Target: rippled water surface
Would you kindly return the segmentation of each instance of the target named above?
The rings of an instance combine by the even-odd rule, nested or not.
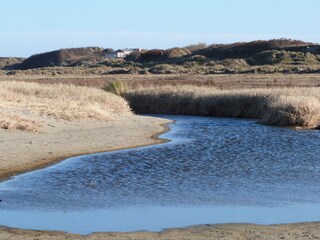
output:
[[[82,233],[97,231],[114,231],[159,230],[164,228],[206,223],[241,222],[270,223],[309,221],[320,221],[320,131],[301,131],[263,126],[249,120],[213,118],[165,116],[177,121],[171,126],[172,130],[161,137],[173,140],[162,145],[72,158],[48,168],[18,176],[0,184],[0,225],[25,228],[60,230]]]

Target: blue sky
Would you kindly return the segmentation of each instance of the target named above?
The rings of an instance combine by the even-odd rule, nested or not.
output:
[[[115,49],[129,47],[156,48],[167,48],[201,42],[211,43],[225,43],[285,37],[315,42],[320,42],[320,30],[318,26],[320,19],[320,0],[306,0],[302,1],[294,0],[0,0],[0,56],[21,56],[25,57],[38,53],[62,48],[92,46],[110,47]]]

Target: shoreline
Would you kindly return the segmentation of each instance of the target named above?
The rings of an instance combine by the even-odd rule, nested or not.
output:
[[[122,140],[120,144],[110,144],[104,147],[99,145],[94,149],[89,142],[85,142],[75,151],[65,154],[65,149],[61,149],[61,152],[53,153],[49,151],[49,155],[44,155],[30,161],[27,161],[22,164],[14,165],[4,169],[1,163],[4,158],[0,152],[0,182],[4,181],[17,175],[51,166],[68,158],[86,155],[121,150],[149,146],[167,142],[167,140],[158,137],[169,130],[168,124],[172,123],[169,119],[144,116],[131,116],[127,122],[140,117],[141,121],[149,122],[140,128],[138,124],[142,122],[138,120],[137,127],[141,129],[135,136],[131,135],[131,136],[126,135],[122,137],[118,136]],[[43,136],[43,138],[50,133],[36,134],[32,134],[18,131],[12,132],[0,129],[0,142],[6,142],[2,138],[6,135],[14,134],[22,136],[22,139],[26,142],[34,137]],[[105,131],[109,130],[110,126],[110,122],[105,122]],[[104,124],[104,122],[95,121],[95,123],[99,123],[99,125]],[[30,138],[23,139],[23,136],[27,136]],[[133,137],[134,141],[127,138]],[[126,129],[119,129],[120,132]],[[112,138],[112,135],[107,137]],[[88,129],[93,131],[94,129]]]

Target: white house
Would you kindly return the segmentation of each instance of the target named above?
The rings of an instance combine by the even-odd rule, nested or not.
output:
[[[120,49],[116,51],[109,51],[111,50],[105,51],[105,57],[108,58],[124,58],[131,53],[135,51],[141,52],[143,50],[139,48],[133,48],[129,49],[128,48],[124,49]]]

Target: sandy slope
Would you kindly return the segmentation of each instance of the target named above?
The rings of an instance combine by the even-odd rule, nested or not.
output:
[[[71,122],[51,119],[47,119],[43,129],[41,129],[42,133],[30,133],[19,131],[11,131],[0,129],[0,179],[6,178],[15,174],[21,172],[45,166],[70,156],[85,154],[146,145],[161,142],[153,136],[161,132],[166,128],[160,125],[169,122],[165,119],[128,115],[129,116],[120,117],[110,121],[77,121]]]

